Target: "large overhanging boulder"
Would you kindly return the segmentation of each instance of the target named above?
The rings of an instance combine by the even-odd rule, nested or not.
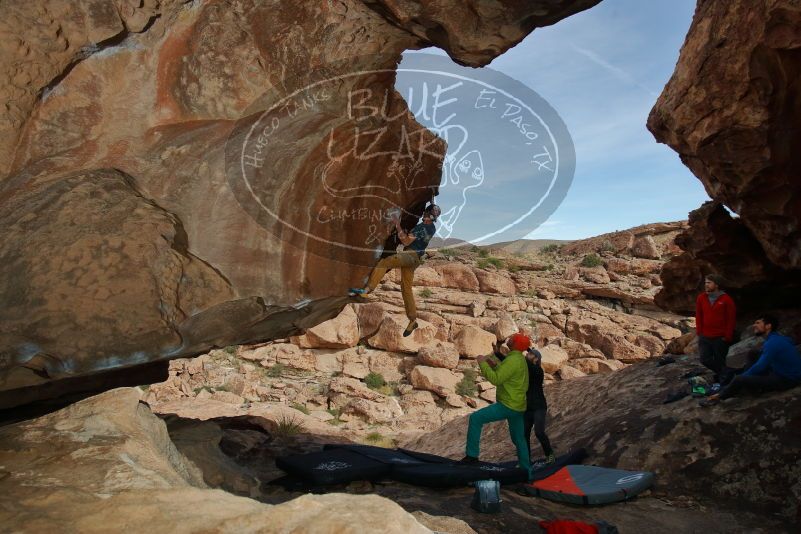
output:
[[[693,307],[689,297],[701,281],[702,271],[720,271],[730,276],[736,290],[757,297],[761,287],[776,286],[796,275],[801,266],[801,182],[798,178],[801,136],[801,87],[798,82],[801,71],[801,10],[790,0],[735,0],[726,2],[700,1],[674,74],[651,113],[647,125],[658,140],[671,146],[702,183],[711,197],[737,213],[740,219],[726,221],[722,212],[703,207],[693,218],[695,226],[680,245],[687,253],[667,264],[662,276],[666,288],[657,301],[674,311]],[[763,308],[781,304],[766,298],[755,298],[747,304]],[[693,243],[690,238],[703,236],[708,241]],[[789,285],[787,297],[796,293]]]
[[[411,225],[436,190],[446,143],[416,122],[393,87],[402,51],[440,45],[459,63],[483,66],[536,28],[597,4],[599,0],[557,0],[482,2],[385,2],[346,0],[290,3],[281,8],[262,0],[198,1],[35,0],[0,3],[1,94],[7,103],[0,111],[0,218],[4,232],[0,255],[0,408],[64,393],[148,380],[166,369],[152,364],[226,345],[291,336],[336,315],[348,300],[339,296],[350,286],[360,284],[389,237],[390,227],[380,219],[392,205],[405,209],[403,224]],[[382,187],[385,195],[344,195],[332,206],[327,203],[333,194]],[[369,106],[350,106],[354,95],[370,96]],[[413,165],[395,161],[400,149]],[[146,365],[148,373],[118,371]],[[365,131],[382,132],[365,140]]]
[[[734,297],[741,311],[797,307],[801,293],[801,270],[787,270],[777,266],[768,260],[761,245],[739,218],[734,218],[720,203],[709,202],[690,213],[688,230],[676,237],[676,242],[685,252],[665,263],[661,275],[664,286],[655,297],[655,303],[663,308],[682,313],[694,314],[696,296],[703,288],[703,279],[706,274],[717,273],[723,277],[726,290]]]

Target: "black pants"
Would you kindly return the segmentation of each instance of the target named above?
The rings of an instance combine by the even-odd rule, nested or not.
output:
[[[698,346],[699,346],[700,362],[706,367],[713,371],[717,377],[726,364],[726,357],[728,353],[729,345],[722,337],[711,338],[711,337],[700,336]]]
[[[533,427],[536,436],[540,443],[546,456],[552,454],[553,452],[549,439],[545,431],[545,427],[547,408],[542,408],[535,410],[527,410],[524,414],[524,434],[528,442],[529,456],[531,455],[531,432]]]
[[[774,373],[770,373],[766,375],[750,376],[737,375],[719,394],[721,399],[729,398],[741,392],[750,392],[779,391],[788,390],[800,384],[794,381],[789,380]]]

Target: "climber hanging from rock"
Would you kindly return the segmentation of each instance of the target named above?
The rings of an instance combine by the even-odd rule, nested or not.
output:
[[[418,224],[409,232],[405,232],[400,225],[400,220],[397,215],[393,216],[392,221],[397,232],[398,238],[405,248],[401,251],[381,259],[374,268],[364,288],[351,288],[349,292],[350,296],[366,295],[375,289],[388,270],[395,268],[401,269],[401,288],[405,309],[409,322],[403,333],[404,337],[410,335],[418,325],[416,320],[417,316],[416,306],[412,289],[414,271],[421,263],[422,257],[429,242],[436,232],[434,223],[442,212],[438,205],[432,203],[425,208],[422,217],[422,222]]]

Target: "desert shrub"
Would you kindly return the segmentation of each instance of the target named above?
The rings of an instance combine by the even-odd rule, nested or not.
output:
[[[551,271],[553,271],[555,267],[554,268],[554,264],[551,263],[546,266],[546,270]]]
[[[557,244],[556,243],[552,243],[542,246],[540,249],[541,252],[546,253],[557,253],[559,252],[561,247]]]
[[[583,267],[587,267],[589,268],[601,266],[603,262],[599,256],[595,253],[591,253],[584,256],[582,260],[580,265]]]
[[[492,265],[498,268],[502,268],[504,264],[503,260],[499,258],[495,257],[484,257],[479,259],[478,258],[476,265],[480,268],[484,269],[491,265]]]
[[[298,421],[293,417],[282,416],[278,421],[274,431],[277,437],[290,437],[296,435],[305,431],[305,427],[302,422]]]
[[[378,432],[370,432],[365,438],[365,440],[372,443],[376,443],[380,442],[384,440],[384,436]]]
[[[507,265],[507,269],[508,271],[513,273],[518,272],[522,269],[521,268],[519,265],[515,264],[510,264],[512,265]]]
[[[285,364],[277,363],[270,367],[269,367],[266,373],[268,377],[275,378],[280,378],[283,374],[286,368]]]
[[[605,240],[599,247],[598,251],[601,252],[613,252],[616,250],[614,246],[610,240]]]
[[[465,369],[463,372],[463,377],[460,382],[457,383],[456,388],[456,393],[460,395],[471,397],[475,397],[477,392],[475,381],[477,374],[474,369]]]
[[[290,408],[291,407],[307,415],[311,414],[310,413],[309,409],[304,405],[299,403],[294,402],[290,404]]]
[[[433,294],[433,293],[430,289],[426,288],[424,288],[418,292],[418,296],[422,298],[430,298]]]
[[[380,388],[386,385],[386,382],[384,378],[380,373],[370,372],[364,379],[364,383],[371,389],[375,390]]]
[[[489,251],[485,249],[480,249],[478,250],[478,254],[481,258],[485,258],[489,256]]]
[[[460,248],[443,248],[439,250],[439,252],[447,256],[458,256],[464,253],[466,249]]]
[[[236,353],[237,349],[237,347],[232,345],[233,346],[228,346],[223,349],[227,354],[232,355]]]

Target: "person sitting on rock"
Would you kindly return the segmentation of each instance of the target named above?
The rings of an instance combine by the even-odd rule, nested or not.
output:
[[[403,333],[404,337],[409,336],[417,327],[417,312],[412,287],[415,269],[421,264],[421,259],[429,242],[436,232],[434,223],[441,213],[441,209],[436,204],[430,204],[424,211],[421,223],[417,224],[410,232],[406,232],[401,228],[398,216],[393,216],[393,220],[400,242],[405,246],[404,250],[388,256],[380,260],[371,273],[364,288],[352,288],[348,291],[350,296],[365,295],[374,290],[388,270],[395,268],[399,268],[401,272],[401,290],[405,309],[409,322]]]
[[[729,347],[733,340],[736,317],[736,309],[735,304],[731,297],[721,290],[722,278],[714,273],[705,277],[705,291],[699,294],[696,300],[696,329],[698,337],[699,354],[701,363],[715,373],[714,381],[718,383],[720,374],[726,365],[726,358]]]
[[[505,343],[510,350],[501,363],[492,356],[479,356],[478,361],[483,376],[496,387],[496,398],[497,402],[472,413],[469,418],[466,447],[466,456],[459,462],[463,464],[474,464],[479,462],[481,432],[484,425],[491,422],[503,420],[507,421],[511,438],[516,448],[520,467],[530,473],[530,463],[528,446],[524,433],[524,413],[526,409],[526,397],[529,381],[528,370],[523,352],[530,347],[530,339],[522,333],[515,333]]]
[[[555,455],[549,439],[545,431],[545,427],[547,412],[547,404],[543,389],[544,371],[541,366],[542,355],[538,350],[530,348],[526,353],[526,360],[529,377],[529,384],[527,392],[527,406],[524,415],[524,433],[526,437],[530,456],[531,452],[531,432],[533,427],[536,436],[541,445],[548,464],[555,462]]]
[[[780,391],[792,388],[801,384],[801,355],[791,339],[776,332],[779,325],[777,318],[771,315],[764,315],[754,322],[754,334],[766,336],[761,355],[757,361],[741,374],[734,377],[732,381],[717,394],[713,395],[702,401],[702,405],[711,405],[744,391],[749,392]]]

